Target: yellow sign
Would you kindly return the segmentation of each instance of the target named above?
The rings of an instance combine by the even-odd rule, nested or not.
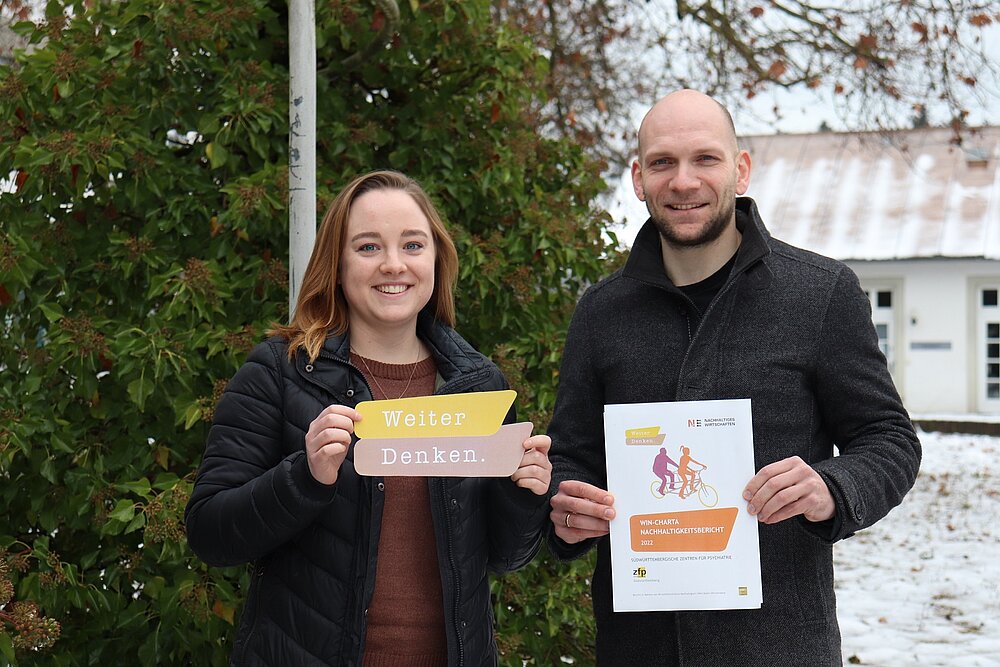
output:
[[[626,429],[625,434],[625,445],[654,445],[658,446],[663,444],[666,435],[660,432],[660,426]]]
[[[524,452],[523,443],[530,437],[533,425],[529,422],[502,425],[516,396],[513,390],[499,391],[441,395],[391,400],[361,402],[356,408],[362,415],[362,420],[355,424],[355,433],[358,437],[354,450],[355,469],[359,474],[377,476],[438,476],[489,477],[510,476],[517,470]]]
[[[355,407],[364,417],[355,427],[355,433],[360,438],[425,438],[485,436],[493,435],[498,431],[516,396],[516,392],[512,390],[429,396],[390,400],[361,402]]]

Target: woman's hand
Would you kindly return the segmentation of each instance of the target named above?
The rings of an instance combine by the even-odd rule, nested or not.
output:
[[[313,477],[322,484],[330,485],[336,482],[340,468],[350,446],[355,423],[362,419],[361,414],[353,408],[335,404],[324,409],[311,423],[305,437],[305,446],[309,469]]]
[[[551,473],[552,467],[547,454],[551,444],[551,439],[546,435],[534,435],[523,442],[524,453],[518,468],[510,478],[520,487],[525,488],[538,495],[544,495],[548,490],[551,479]]]

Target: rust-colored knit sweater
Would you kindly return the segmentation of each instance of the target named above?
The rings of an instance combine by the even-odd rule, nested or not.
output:
[[[442,590],[426,477],[384,477],[384,504],[376,565],[375,589],[367,614],[367,627],[363,660],[363,667],[435,667],[448,665]],[[354,355],[352,361],[364,374],[376,399],[422,396],[433,394],[437,368],[431,357],[414,364],[397,365],[384,363]]]

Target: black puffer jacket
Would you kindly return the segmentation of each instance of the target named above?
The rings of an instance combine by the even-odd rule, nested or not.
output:
[[[290,364],[285,340],[275,337],[257,346],[228,386],[217,407],[204,457],[186,513],[187,536],[192,550],[207,563],[220,567],[254,562],[251,587],[246,598],[231,665],[359,665],[364,643],[366,612],[374,587],[383,498],[381,479],[357,475],[350,449],[336,484],[325,486],[312,479],[304,452],[304,436],[311,422],[329,404],[353,405],[372,396],[362,373],[349,364],[349,342],[346,336],[330,337],[313,364],[301,353]],[[524,566],[536,554],[548,506],[546,498],[517,487],[507,478],[428,478],[445,608],[449,665],[495,664],[497,659],[487,570],[502,573]],[[497,368],[452,330],[421,313],[417,333],[433,352],[439,375],[437,394],[506,389],[507,383]]]

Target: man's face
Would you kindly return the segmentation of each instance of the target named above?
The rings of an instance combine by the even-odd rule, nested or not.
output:
[[[716,240],[731,227],[734,221],[735,196],[746,192],[749,183],[750,161],[746,152],[737,151],[735,139],[722,112],[710,99],[690,97],[679,100],[667,99],[656,106],[646,118],[640,131],[641,154],[632,167],[633,185],[637,196],[646,203],[647,209],[662,238],[671,246],[678,248],[703,246]]]

